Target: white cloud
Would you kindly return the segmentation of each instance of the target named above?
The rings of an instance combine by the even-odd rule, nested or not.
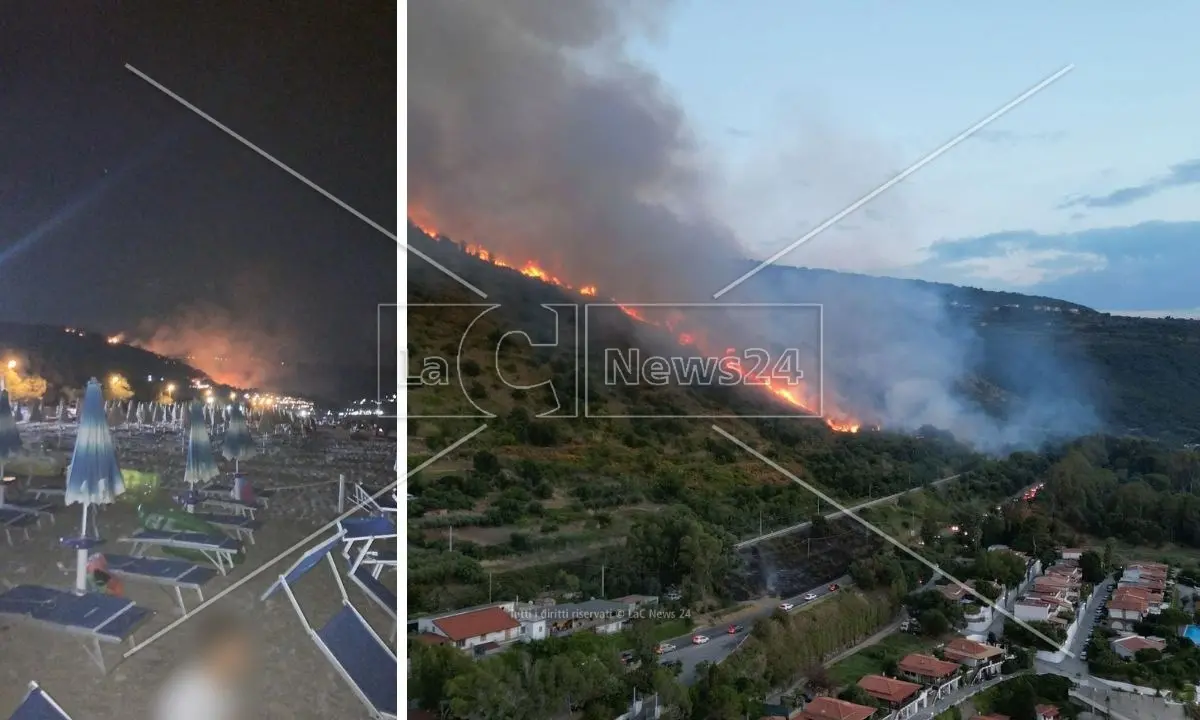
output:
[[[1104,256],[1092,253],[1070,252],[1058,250],[1032,250],[1017,248],[1008,248],[1001,254],[972,258],[946,263],[942,267],[947,274],[961,274],[970,280],[1001,283],[1012,287],[1027,287],[1075,274],[1103,270],[1109,264]]]

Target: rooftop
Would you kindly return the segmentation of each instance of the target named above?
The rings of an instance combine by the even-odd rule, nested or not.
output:
[[[1115,646],[1121,646],[1130,652],[1136,653],[1138,650],[1147,649],[1153,649],[1161,651],[1166,648],[1166,642],[1158,638],[1153,638],[1137,635],[1133,635],[1117,639],[1111,643]]]
[[[834,698],[824,696],[815,698],[804,707],[799,717],[804,720],[865,720],[875,713],[875,708],[869,707]]]
[[[899,670],[916,675],[938,679],[946,677],[953,674],[960,669],[957,663],[945,661],[929,655],[914,653],[903,658],[898,664]]]
[[[493,607],[480,610],[453,615],[436,619],[432,623],[449,638],[456,642],[493,633],[502,632],[520,627],[520,623],[501,608]]]
[[[947,642],[943,651],[947,659],[959,661],[964,660],[984,660],[1003,655],[1004,649],[978,642],[962,637],[957,637]]]
[[[889,703],[900,704],[921,690],[921,686],[915,683],[900,680],[879,675],[869,675],[860,679],[857,684],[862,690],[875,697]]]

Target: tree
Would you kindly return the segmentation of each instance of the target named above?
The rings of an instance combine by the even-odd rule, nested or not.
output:
[[[36,375],[29,375],[22,377],[15,367],[10,367],[5,369],[4,384],[9,393],[10,399],[15,402],[22,402],[39,399],[45,395],[47,388],[47,380]]]
[[[453,678],[471,673],[474,669],[474,662],[459,649],[449,645],[428,645],[415,641],[411,646],[411,694],[418,702],[421,708],[437,713],[449,697],[447,686]]]
[[[922,611],[918,617],[922,632],[928,636],[935,637],[945,634],[951,629],[951,624],[944,613],[939,610],[933,609]]]
[[[105,393],[106,398],[111,400],[122,401],[127,400],[133,397],[134,393],[127,379],[123,376],[119,374],[113,374],[108,380],[106,384]]]
[[[1094,584],[1100,583],[1105,579],[1106,571],[1101,556],[1094,551],[1088,550],[1081,554],[1079,561],[1079,566],[1081,570],[1083,579],[1087,582]]]

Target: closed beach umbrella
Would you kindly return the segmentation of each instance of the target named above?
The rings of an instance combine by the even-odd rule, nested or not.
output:
[[[244,414],[239,405],[233,405],[230,412],[230,416],[223,443],[222,452],[225,458],[235,462],[235,473],[239,472],[239,461],[253,456],[256,452]]]
[[[188,436],[188,448],[184,479],[191,487],[193,494],[197,483],[205,483],[218,475],[219,471],[213,454],[209,435],[204,420],[204,406],[198,402],[193,402],[191,406],[189,431]]]
[[[66,491],[64,500],[67,505],[78,503],[83,506],[80,538],[68,539],[67,544],[77,550],[76,592],[86,591],[86,567],[88,550],[97,541],[88,537],[87,522],[90,505],[112,503],[124,490],[123,476],[117,462],[115,448],[108,426],[100,383],[93,377],[86,387],[73,455],[67,473]]]
[[[7,390],[0,390],[0,508],[4,505],[5,486],[3,480],[4,467],[8,459],[22,448],[22,443],[9,401]]]

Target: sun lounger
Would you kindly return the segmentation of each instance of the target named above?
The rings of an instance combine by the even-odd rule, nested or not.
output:
[[[349,577],[350,581],[361,589],[365,595],[384,611],[392,619],[391,632],[388,641],[394,641],[397,631],[397,618],[396,609],[398,602],[396,594],[386,586],[368,566],[361,565],[350,570]]]
[[[31,682],[26,696],[10,717],[9,720],[71,720],[70,716],[35,682]]]
[[[199,489],[198,492],[205,497],[214,497],[220,499],[232,499],[232,492],[233,488],[232,484],[220,483],[214,483]],[[272,489],[262,489],[254,488],[254,495],[256,499],[263,508],[269,507],[269,501],[277,492]]]
[[[7,498],[3,506],[0,507],[8,508],[34,515],[38,518],[39,522],[43,518],[49,518],[52,524],[55,520],[53,511],[58,507],[55,503],[47,502],[40,500],[28,500]]]
[[[195,517],[224,530],[232,531],[237,539],[247,539],[251,544],[255,544],[254,532],[262,527],[262,522],[249,517],[233,514],[211,513],[195,513]]]
[[[13,545],[12,534],[12,530],[18,530],[23,533],[26,539],[30,538],[28,531],[29,525],[36,525],[38,522],[38,516],[14,509],[0,508],[0,526],[3,530],[7,541],[9,545]]]
[[[198,504],[207,507],[226,512],[242,515],[253,519],[255,512],[261,507],[256,503],[249,503],[227,497],[223,498],[199,495]]]
[[[233,568],[234,558],[241,550],[240,542],[223,535],[211,535],[195,532],[178,532],[142,529],[125,538],[121,538],[119,542],[127,542],[132,544],[131,556],[143,557],[146,550],[151,547],[159,547],[198,552],[215,565],[218,571],[223,575]]]
[[[204,600],[202,586],[218,574],[215,570],[178,559],[141,557],[105,553],[105,559],[108,572],[114,576],[130,582],[145,582],[172,589],[182,613],[187,615],[187,609],[183,597],[182,590],[186,589],[195,591],[200,601]]]
[[[359,483],[355,483],[352,490],[352,501],[357,505],[366,509],[373,514],[384,515],[397,513],[398,502],[395,489],[391,492],[386,492],[381,488],[373,488]]]
[[[61,487],[27,487],[26,492],[38,499],[48,497],[61,498],[65,497],[65,488]]]
[[[376,633],[349,602],[345,587],[331,552],[342,540],[340,532],[308,551],[263,594],[264,601],[279,589],[283,590],[312,640],[369,710],[374,719],[397,719],[398,697],[396,677],[398,665],[395,653]],[[327,560],[342,596],[342,608],[320,628],[314,629],[305,615],[293,591],[293,584],[323,559]]]
[[[72,635],[84,641],[85,650],[102,671],[106,671],[101,643],[117,644],[132,637],[133,631],[151,615],[151,610],[135,605],[131,600],[101,593],[87,593],[79,595],[66,591],[31,585],[20,585],[0,594],[0,617],[8,617]]]

